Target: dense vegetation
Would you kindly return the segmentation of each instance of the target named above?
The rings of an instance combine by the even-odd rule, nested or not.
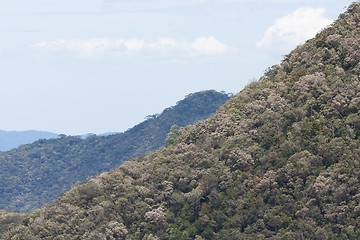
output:
[[[163,146],[168,133],[172,125],[185,126],[201,119],[207,118],[215,112],[218,107],[230,98],[227,94],[211,90],[191,94],[176,104],[176,106],[165,109],[161,114],[150,116],[143,122],[123,133],[106,136],[89,136],[85,139],[78,137],[61,135],[56,139],[43,139],[7,152],[0,152],[0,209],[15,211],[30,211],[52,201],[64,191],[68,189],[78,181],[85,181],[88,176],[95,176],[100,173],[114,168],[130,158],[136,157],[155,150]]]
[[[354,3],[334,24],[291,52],[281,64],[271,67],[260,80],[248,86],[219,109],[216,115],[209,119],[179,130],[173,129],[171,141],[167,147],[153,153],[124,163],[115,170],[100,175],[66,192],[52,205],[47,205],[29,214],[0,213],[0,230],[4,239],[161,239],[360,239],[360,61],[360,3]]]
[[[32,130],[26,131],[6,131],[0,130],[0,151],[7,151],[17,147],[20,145],[24,144],[28,144],[40,139],[56,138],[59,134],[49,132],[37,131]]]

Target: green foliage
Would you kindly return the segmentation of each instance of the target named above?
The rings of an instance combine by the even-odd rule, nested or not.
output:
[[[214,114],[218,107],[229,99],[229,95],[211,90],[191,94],[176,104],[176,106],[165,109],[161,114],[157,114],[123,133],[106,136],[89,135],[86,139],[71,136],[61,135],[56,139],[47,140],[43,139],[7,152],[0,152],[0,209],[15,211],[30,211],[52,201],[62,193],[67,190],[78,181],[85,181],[88,176],[95,176],[100,173],[114,168],[123,162],[135,157],[154,151],[163,146],[165,138],[173,125],[184,127]],[[176,136],[174,129],[170,134],[174,134],[171,139]]]
[[[357,51],[356,40],[360,35],[360,4],[356,3],[330,27],[308,42],[292,51],[279,66],[273,67],[258,81],[251,84],[221,107],[215,115],[209,119],[178,130],[177,135],[168,146],[153,153],[126,162],[111,172],[103,173],[81,185],[77,185],[60,197],[55,204],[45,206],[31,213],[24,215],[2,212],[0,225],[1,239],[14,239],[29,235],[33,239],[97,239],[111,239],[115,237],[122,239],[328,239],[360,239],[360,154],[359,124],[360,104],[359,59],[353,53]]]
[[[179,133],[179,126],[175,125],[173,125],[170,129],[170,131],[167,136],[165,140],[165,143],[167,144],[171,144],[175,141],[174,140]]]

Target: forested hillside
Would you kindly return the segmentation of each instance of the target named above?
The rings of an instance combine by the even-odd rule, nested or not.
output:
[[[58,139],[43,139],[7,152],[0,152],[0,209],[15,211],[29,211],[39,207],[45,203],[49,203],[78,181],[85,181],[88,176],[95,176],[100,173],[114,168],[130,158],[136,157],[155,150],[163,146],[167,135],[172,125],[184,126],[192,124],[201,119],[207,118],[214,113],[218,107],[230,98],[227,94],[210,90],[195,93],[178,102],[176,106],[165,109],[162,113],[148,117],[148,119],[123,133],[106,136],[89,136],[85,139],[80,137],[60,135]]]
[[[209,119],[172,132],[174,137],[168,146],[154,153],[137,158],[123,164],[115,170],[102,174],[66,192],[52,205],[47,205],[29,214],[0,213],[0,230],[4,239],[198,239],[360,239],[360,78],[360,3],[355,3],[334,23],[316,36],[287,55],[281,64],[269,68],[262,78],[248,86],[219,109],[216,115]]]
[[[0,130],[0,151],[5,151],[10,150],[19,146],[19,145],[32,143],[33,142],[39,139],[57,138],[58,134],[49,132],[37,131],[32,130],[26,131],[6,131]]]

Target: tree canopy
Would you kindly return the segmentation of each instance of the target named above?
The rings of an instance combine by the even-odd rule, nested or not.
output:
[[[100,173],[115,168],[123,162],[135,157],[154,151],[163,146],[167,135],[173,125],[185,126],[213,115],[218,107],[230,98],[227,94],[210,90],[191,94],[172,107],[165,109],[161,114],[157,114],[123,133],[106,136],[89,135],[84,139],[79,136],[67,136],[63,134],[57,138],[48,140],[42,139],[31,144],[25,145],[7,152],[0,152],[0,209],[15,211],[29,211],[51,202],[63,192],[67,190],[78,181],[83,182],[90,176],[95,176]]]
[[[32,239],[216,239],[360,239],[360,78],[360,27],[360,3],[355,3],[330,26],[286,56],[281,64],[269,68],[263,77],[249,85],[220,108],[213,117],[184,128],[180,128],[176,137],[164,148],[124,163],[115,170],[98,175],[64,193],[55,204],[45,206],[29,214],[1,213],[0,224],[3,239],[21,239],[25,237]]]

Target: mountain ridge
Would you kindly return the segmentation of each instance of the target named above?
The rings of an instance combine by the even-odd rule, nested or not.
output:
[[[4,239],[27,237],[34,239],[198,239],[360,239],[360,233],[360,58],[360,2],[355,2],[330,26],[287,55],[280,65],[275,65],[267,70],[263,77],[247,86],[218,109],[217,113],[210,118],[172,132],[175,136],[167,146],[153,153],[136,158],[109,172],[105,172],[66,192],[52,205],[47,205],[29,214],[2,213],[0,223]]]
[[[186,126],[207,117],[214,113],[218,106],[223,103],[229,98],[227,94],[209,90],[187,95],[184,99],[178,102],[175,106],[167,108],[161,113],[146,120],[123,133],[113,134],[106,136],[89,135],[85,138],[78,136],[68,136],[61,134],[58,138],[46,140],[41,139],[31,144],[21,146],[8,152],[0,152],[0,163],[2,167],[0,171],[0,208],[15,211],[29,211],[39,207],[45,203],[50,202],[78,181],[85,181],[87,177],[96,175],[104,171],[108,171],[125,161],[152,151],[164,146],[164,141],[172,125]]]

